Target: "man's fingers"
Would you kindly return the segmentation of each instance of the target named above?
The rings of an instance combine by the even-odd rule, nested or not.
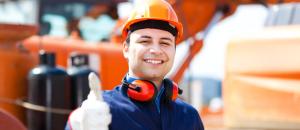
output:
[[[89,77],[89,83],[90,91],[95,94],[96,99],[102,101],[102,94],[101,96],[102,92],[101,94],[102,89],[100,85],[100,81],[96,74],[93,72],[90,73],[88,79]]]

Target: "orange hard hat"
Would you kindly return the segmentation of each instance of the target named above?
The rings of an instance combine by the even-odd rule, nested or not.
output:
[[[125,40],[130,30],[131,25],[144,21],[151,20],[165,21],[165,22],[169,23],[170,26],[175,27],[177,31],[176,38],[176,44],[178,43],[181,38],[183,34],[183,29],[182,25],[178,20],[176,13],[168,2],[164,0],[146,0],[146,3],[142,3],[145,5],[138,5],[138,8],[135,9],[130,16],[128,20],[125,24],[122,31],[122,36]]]

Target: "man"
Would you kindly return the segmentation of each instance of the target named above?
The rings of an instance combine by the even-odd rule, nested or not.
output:
[[[128,61],[129,69],[128,73],[124,78],[121,84],[111,91],[103,92],[103,99],[109,106],[110,112],[112,116],[111,122],[109,126],[109,130],[195,130],[204,130],[203,125],[198,113],[193,107],[187,104],[177,97],[179,90],[176,84],[165,78],[166,75],[170,70],[173,64],[176,49],[176,45],[182,36],[182,26],[178,21],[176,14],[170,5],[163,0],[148,0],[145,6],[134,12],[125,25],[123,29],[123,36],[126,40],[123,45],[123,52],[124,56]],[[72,127],[74,129],[79,128],[81,124],[71,119],[77,116],[72,116],[74,112],[73,112],[69,120],[69,124],[68,128]],[[104,114],[98,114],[99,115],[98,119],[109,118]],[[81,108],[82,109],[86,106],[84,102]],[[94,117],[97,115],[95,111]]]

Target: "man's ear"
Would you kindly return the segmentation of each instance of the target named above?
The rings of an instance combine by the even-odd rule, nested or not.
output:
[[[123,55],[127,60],[128,58],[129,44],[125,42],[123,42]]]

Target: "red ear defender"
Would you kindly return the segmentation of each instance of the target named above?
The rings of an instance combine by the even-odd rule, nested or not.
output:
[[[142,80],[135,80],[135,81],[129,84],[128,85],[127,95],[131,98],[138,101],[142,101],[146,102],[147,101],[151,101],[155,96],[157,92],[157,89],[154,84],[148,81]]]
[[[134,80],[134,81],[130,83],[126,81],[126,77],[124,77],[122,83],[122,88],[124,88],[127,95],[130,98],[137,101],[146,102],[153,101],[153,100],[156,96],[158,92],[157,88],[156,88],[155,84],[150,81],[144,80]],[[182,93],[182,91],[178,86],[176,83],[169,79],[164,79],[163,82],[165,90],[164,95],[165,95],[163,99],[164,102],[175,101],[178,96],[178,95]]]
[[[179,94],[182,94],[182,91],[175,82],[169,79],[164,79],[164,82],[166,91],[166,95],[167,101],[175,101],[178,97]]]

